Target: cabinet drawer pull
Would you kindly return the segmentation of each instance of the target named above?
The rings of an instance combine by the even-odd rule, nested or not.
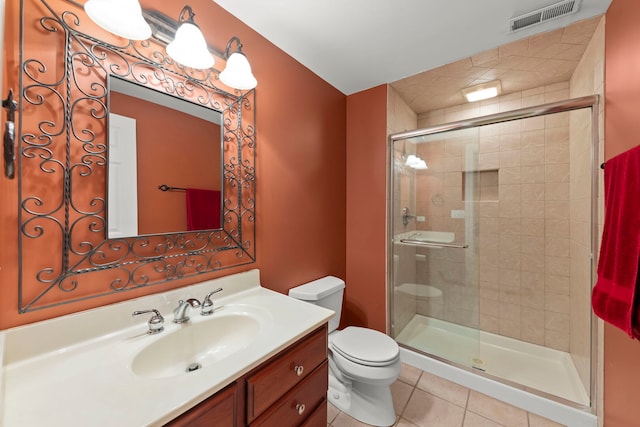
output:
[[[296,409],[299,415],[303,415],[304,412],[306,408],[307,407],[303,404],[297,404],[296,407]]]
[[[301,376],[303,374],[304,368],[302,365],[296,365],[294,368],[294,370],[297,376]]]

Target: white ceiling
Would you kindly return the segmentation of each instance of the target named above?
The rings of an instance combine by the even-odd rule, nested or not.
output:
[[[509,19],[558,2],[558,0],[215,0],[214,1],[343,93],[349,95],[381,84],[390,83],[535,34],[557,29],[606,12],[611,0],[582,0],[578,12],[513,33],[509,31]]]

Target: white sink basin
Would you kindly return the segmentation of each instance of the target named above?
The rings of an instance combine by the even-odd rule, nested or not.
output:
[[[179,288],[11,329],[0,332],[0,426],[43,426],[52,427],[85,426],[98,427],[161,426],[225,387],[302,337],[324,324],[334,315],[332,311],[294,299],[260,285],[259,270],[255,269]],[[209,316],[202,316],[198,309],[191,309],[189,323],[173,324],[172,311],[180,299],[201,297],[218,288],[224,288],[215,300],[215,312]],[[165,316],[165,331],[155,335],[148,335],[148,318],[131,317],[132,311],[156,308]],[[81,404],[83,410],[61,410],[69,401]],[[191,363],[199,363],[202,367],[188,373],[186,369]]]
[[[216,312],[209,317],[195,323],[188,323],[181,325],[179,329],[164,335],[160,334],[157,340],[142,349],[134,358],[131,365],[131,370],[138,376],[148,378],[163,378],[192,373],[233,355],[239,351],[246,348],[257,338],[264,321],[258,312],[230,307],[224,307],[222,311]],[[193,317],[199,316],[194,313]]]
[[[449,243],[454,242],[455,238],[455,232],[433,231],[428,231],[424,230],[422,231],[413,231],[400,234],[395,236],[395,241],[399,242],[402,240],[411,240],[421,242],[444,243]]]

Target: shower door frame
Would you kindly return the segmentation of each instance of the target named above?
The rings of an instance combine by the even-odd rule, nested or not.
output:
[[[599,241],[598,224],[599,167],[599,95],[592,95],[482,116],[414,130],[390,134],[387,143],[388,164],[387,189],[387,238],[386,257],[387,263],[386,288],[387,306],[386,311],[387,333],[393,337],[393,279],[393,222],[394,214],[393,210],[394,168],[394,145],[396,141],[457,130],[461,130],[528,118],[589,108],[591,109],[591,199],[590,203],[591,219],[590,257],[591,261],[590,276],[592,287],[596,276],[598,245]],[[498,378],[477,370],[401,344],[398,345],[426,355],[440,361],[482,376],[486,376],[503,383],[532,392],[573,407],[589,409],[592,413],[596,413],[597,369],[597,320],[591,310],[590,334],[591,340],[590,387],[589,394],[590,404],[588,408],[570,401],[544,393],[538,393],[518,384]]]

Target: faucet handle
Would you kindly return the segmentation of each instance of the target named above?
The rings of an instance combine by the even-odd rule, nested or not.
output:
[[[164,329],[164,319],[158,310],[154,309],[149,310],[135,311],[132,314],[133,317],[144,314],[153,313],[153,316],[149,319],[148,323],[149,329],[147,333],[150,334],[156,334],[162,332]]]
[[[208,293],[205,297],[203,301],[201,311],[201,315],[205,316],[210,315],[214,312],[214,304],[211,298],[213,294],[220,292],[224,289],[222,288],[218,288]]]

